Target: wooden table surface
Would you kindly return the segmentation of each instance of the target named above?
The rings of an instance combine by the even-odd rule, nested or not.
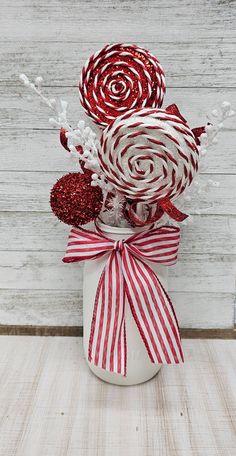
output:
[[[18,337],[0,336],[0,456],[182,456],[235,456],[236,452],[236,390],[235,385],[236,341],[184,340],[186,363],[181,366],[164,366],[157,377],[145,384],[133,387],[119,387],[106,384],[98,379],[89,371],[82,354],[82,340],[78,338]]]

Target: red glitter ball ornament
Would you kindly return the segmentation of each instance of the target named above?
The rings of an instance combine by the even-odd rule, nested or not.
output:
[[[91,183],[91,178],[92,172],[89,170],[85,170],[84,174],[76,173],[69,173],[58,180],[51,191],[50,202],[52,210],[58,219],[67,224],[77,227],[85,224],[96,219],[101,211],[103,197],[101,188],[97,186],[92,188]]]
[[[98,124],[105,126],[112,122],[116,117],[131,109],[145,107],[161,107],[165,90],[165,81],[164,72],[158,60],[146,50],[135,45],[117,44],[107,45],[99,51],[91,56],[85,65],[82,70],[79,86],[81,103],[88,115]]]

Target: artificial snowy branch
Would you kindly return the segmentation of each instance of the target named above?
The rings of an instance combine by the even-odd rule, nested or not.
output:
[[[67,145],[70,151],[71,158],[76,162],[79,172],[83,173],[83,168],[89,169],[93,172],[92,177],[91,186],[98,186],[102,189],[104,198],[104,204],[105,206],[108,194],[113,194],[109,202],[110,208],[106,206],[105,214],[111,223],[111,219],[120,227],[122,223],[124,199],[112,186],[106,179],[99,165],[98,155],[99,141],[94,131],[82,120],[78,122],[77,127],[73,129],[67,119],[67,113],[68,103],[61,99],[47,98],[43,93],[42,88],[43,78],[38,76],[33,84],[25,74],[21,74],[20,79],[24,84],[27,87],[38,95],[42,101],[54,114],[49,120],[51,125],[58,128],[62,128],[66,131]],[[216,144],[219,131],[221,130],[226,119],[235,115],[229,102],[223,102],[219,109],[214,109],[207,117],[208,122],[205,128],[205,132],[201,135],[199,148],[200,160],[199,172],[204,171],[204,158],[209,148]],[[189,190],[176,200],[177,207],[182,210],[185,202],[193,202],[187,206],[191,213],[200,215],[210,208],[200,209],[198,200],[199,195],[206,194],[212,186],[219,187],[219,183],[209,179],[204,184],[201,179],[195,178]],[[84,167],[81,166],[81,160],[84,164]],[[194,195],[193,200],[190,194]],[[142,210],[142,205],[140,205],[140,210]]]
[[[209,121],[205,128],[205,133],[202,134],[200,138],[200,146],[199,148],[201,156],[205,156],[208,149],[214,145],[218,142],[217,138],[219,131],[223,128],[223,123],[226,119],[235,115],[235,112],[231,108],[231,106],[229,102],[224,101],[219,109],[214,109],[207,117]]]
[[[25,74],[21,74],[20,79],[24,84],[24,85],[37,94],[45,105],[54,113],[54,117],[49,117],[49,122],[54,127],[66,129],[66,136],[68,140],[68,147],[70,150],[72,159],[77,163],[79,172],[83,172],[79,162],[82,161],[85,163],[85,168],[89,169],[97,173],[100,173],[99,163],[97,157],[98,144],[99,142],[97,137],[93,130],[82,121],[79,121],[76,129],[73,129],[67,119],[67,111],[68,105],[67,101],[60,99],[57,100],[53,98],[51,99],[47,98],[42,92],[42,87],[43,78],[38,76],[33,84]],[[82,146],[83,153],[79,154],[75,147]]]
[[[218,135],[223,126],[225,120],[235,115],[235,112],[231,108],[231,103],[224,101],[218,109],[214,109],[211,113],[207,115],[208,123],[205,128],[205,133],[202,134],[200,138],[200,143],[199,150],[201,159],[200,162],[199,172],[206,171],[203,162],[208,150],[218,142]],[[207,212],[212,206],[204,208],[199,207],[199,197],[207,194],[212,187],[219,187],[219,182],[209,179],[205,182],[202,182],[200,175],[195,177],[191,185],[185,192],[176,202],[177,207],[182,210],[187,202],[187,210],[190,211],[192,215],[201,215]],[[184,225],[192,222],[192,218],[188,217],[182,224]]]

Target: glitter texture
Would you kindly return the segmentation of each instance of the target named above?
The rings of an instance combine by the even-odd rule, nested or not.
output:
[[[165,90],[165,82],[164,73],[159,61],[146,50],[135,45],[115,44],[106,46],[91,57],[83,68],[79,86],[81,102],[88,115],[98,124],[105,126],[115,119],[116,117],[133,108],[146,107],[161,107]]]
[[[99,187],[91,187],[91,178],[92,172],[89,170],[85,170],[84,174],[76,173],[70,173],[60,178],[51,190],[50,202],[53,213],[58,217],[58,219],[67,224],[78,227],[96,219],[101,211],[103,198],[102,191]]]

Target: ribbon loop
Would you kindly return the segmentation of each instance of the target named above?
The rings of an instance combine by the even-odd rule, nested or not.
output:
[[[102,232],[94,232],[78,228],[73,228],[70,233],[67,251],[63,261],[68,262],[82,261],[88,259],[95,259],[110,252],[110,255],[105,265],[99,281],[96,293],[90,334],[88,358],[94,365],[115,373],[126,375],[126,361],[127,355],[125,321],[125,304],[129,305],[140,335],[145,345],[147,352],[152,363],[179,363],[183,361],[183,356],[178,324],[170,298],[155,273],[145,260],[165,265],[171,265],[176,262],[180,238],[180,228],[166,226],[134,234],[127,239],[115,241],[104,236]]]

